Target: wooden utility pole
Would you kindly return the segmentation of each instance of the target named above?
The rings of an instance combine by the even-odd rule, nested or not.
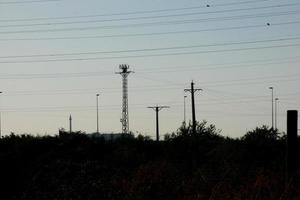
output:
[[[184,89],[185,92],[190,92],[191,94],[192,110],[192,130],[195,135],[196,132],[196,120],[195,105],[194,93],[198,91],[202,91],[202,89],[195,89],[194,87],[194,83],[192,80],[191,85],[191,89]]]
[[[156,113],[156,141],[159,141],[159,111],[163,109],[164,108],[171,108],[168,106],[155,106],[151,107],[147,107],[153,109]]]

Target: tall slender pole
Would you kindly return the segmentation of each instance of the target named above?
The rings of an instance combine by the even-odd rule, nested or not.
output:
[[[99,135],[99,95],[101,94],[96,94],[96,99],[97,113],[97,132]]]
[[[155,112],[156,110],[156,141],[159,141],[159,113],[158,115],[159,111],[159,107],[156,107]]]
[[[272,126],[272,130],[274,130],[274,88],[273,87],[269,87],[270,90],[271,88],[271,95],[272,101],[271,99],[272,105],[272,124],[271,122]]]
[[[69,132],[72,133],[72,116],[70,114],[69,121]]]
[[[186,126],[186,100],[187,96],[185,94],[184,99],[184,126]]]
[[[275,98],[275,130],[277,130],[278,126],[277,128],[277,123],[278,115],[277,117],[278,113],[278,102],[279,98]]]
[[[147,107],[153,109],[156,113],[156,140],[158,143],[159,139],[159,111],[163,109],[164,108],[169,108],[169,106],[155,106],[151,107]]]
[[[192,80],[191,87],[192,93],[191,93],[192,109],[192,117],[193,125],[192,129],[194,134],[196,133],[196,120],[195,107],[194,92],[194,84]]]
[[[187,93],[187,91],[191,93],[192,110],[192,129],[194,135],[196,132],[196,121],[195,106],[194,93],[197,91],[202,91],[202,89],[194,89],[194,83],[192,80],[191,85],[191,89],[187,89],[183,90],[186,91]]]

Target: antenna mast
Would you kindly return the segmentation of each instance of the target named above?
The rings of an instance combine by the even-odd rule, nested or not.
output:
[[[122,88],[123,92],[122,99],[122,117],[120,121],[122,124],[122,133],[124,134],[128,134],[129,132],[129,123],[128,104],[128,75],[134,72],[129,70],[129,65],[124,64],[120,64],[122,65],[119,65],[120,72],[115,73],[118,74],[120,74],[122,77]]]

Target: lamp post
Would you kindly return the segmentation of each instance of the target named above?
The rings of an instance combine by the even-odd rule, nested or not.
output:
[[[99,98],[100,94],[96,94],[96,107],[97,111],[96,109],[97,115],[97,133],[99,133]]]
[[[187,96],[185,94],[184,96],[184,126],[186,126],[186,100]]]
[[[275,98],[275,130],[277,130],[277,121],[278,117],[277,119],[278,109],[278,102],[279,98]]]
[[[272,103],[272,130],[274,130],[274,88],[273,87],[269,87],[269,88],[271,91],[272,102],[271,100]]]

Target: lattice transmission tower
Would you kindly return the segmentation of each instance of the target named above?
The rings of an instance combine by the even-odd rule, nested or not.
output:
[[[122,65],[119,65],[120,72],[117,72],[118,75],[119,73],[122,77],[122,98],[122,117],[120,121],[122,125],[122,133],[124,134],[128,134],[129,132],[129,122],[128,103],[128,75],[134,72],[129,70],[129,65],[124,64],[120,64]]]

